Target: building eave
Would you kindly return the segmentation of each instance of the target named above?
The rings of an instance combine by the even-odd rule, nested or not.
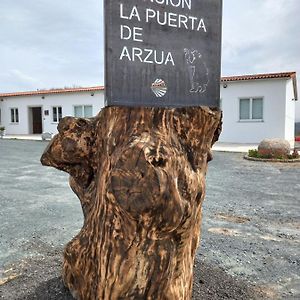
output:
[[[43,96],[57,94],[73,93],[84,92],[89,92],[104,91],[104,86],[94,86],[96,87],[76,88],[57,89],[47,90],[28,91],[22,92],[2,93],[0,93],[0,98],[14,97],[29,96],[35,96],[39,95]]]
[[[277,79],[292,79],[293,81],[294,94],[294,98],[297,102],[298,98],[297,81],[296,72],[282,72],[280,73],[275,73],[257,74],[247,75],[229,76],[225,76],[221,77],[221,83],[235,82],[242,81],[258,80]],[[25,96],[35,96],[39,95],[43,96],[57,94],[72,93],[85,92],[89,92],[104,91],[105,87],[103,86],[93,86],[95,87],[77,88],[56,89],[48,90],[27,91],[23,92],[0,93],[0,98],[16,97]]]
[[[229,76],[225,76],[221,77],[221,83],[235,82],[242,81],[262,80],[275,79],[292,79],[293,83],[294,95],[294,100],[297,101],[298,99],[297,80],[296,76],[296,72],[282,72],[280,73],[275,73],[257,74],[247,75]]]

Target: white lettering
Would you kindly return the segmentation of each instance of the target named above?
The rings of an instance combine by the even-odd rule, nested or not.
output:
[[[121,25],[120,31],[120,35],[121,39],[125,40],[129,40],[130,39],[132,34],[131,31],[130,27],[125,25]],[[127,36],[125,33],[126,30]]]
[[[129,20],[130,20],[134,17],[136,17],[138,21],[141,21],[139,14],[139,13],[136,6],[134,6],[131,13]]]
[[[186,7],[184,6],[188,7],[189,10],[193,9],[192,8],[192,6],[191,1],[193,0],[185,0],[183,2],[185,3],[182,4],[182,8]]]
[[[133,40],[137,42],[143,42],[143,39],[142,38],[138,38],[138,37],[142,37],[143,33],[142,34],[143,28],[138,27],[134,27],[133,30]]]
[[[170,5],[174,7],[188,8],[190,11],[192,8],[192,0],[150,0],[152,3],[155,2],[158,4],[165,5]]]
[[[161,52],[161,59],[159,62],[158,60],[157,56],[158,57],[156,50],[155,52],[154,55],[154,60],[156,64],[160,64],[160,65],[164,63],[164,51]]]
[[[167,17],[166,13],[162,14],[158,14],[157,16],[157,20],[158,24],[163,26],[167,24]],[[161,17],[163,17],[163,21],[162,22]]]
[[[143,28],[135,27],[134,26],[132,30],[128,25],[121,25],[120,30],[120,38],[123,40],[128,40],[132,38],[134,42],[135,41],[138,42],[142,42],[144,41],[140,38],[142,35]]]
[[[181,6],[182,0],[177,0],[177,4],[175,4],[176,2],[176,0],[170,0],[171,5],[175,7],[177,7]]]
[[[148,23],[150,18],[154,18],[156,14],[156,12],[155,11],[151,9],[147,9],[146,12],[146,22]]]
[[[171,62],[174,67],[175,65],[174,60],[172,55],[171,52],[168,52],[165,63],[166,66],[168,63],[169,62]]]
[[[177,20],[176,16],[177,17],[178,16],[174,13],[169,13],[168,24],[170,27],[177,27],[178,25],[176,24]]]
[[[125,45],[120,56],[120,60],[123,60],[123,57],[127,57],[130,62],[131,60],[130,55],[126,46]]]
[[[124,7],[122,3],[120,5],[120,18],[123,19],[128,19],[130,20],[135,17],[139,21],[141,21],[139,13],[136,6],[133,7],[129,16],[126,16],[124,13]]]
[[[144,62],[143,61],[141,57],[143,53],[143,51],[139,48],[133,47],[132,50],[132,61],[135,61],[135,57],[139,58],[140,62]]]
[[[204,32],[207,32],[205,24],[203,19],[201,19],[198,26],[197,31],[200,31],[202,28]]]
[[[194,30],[195,28],[195,21],[197,21],[197,18],[195,17],[190,16],[189,18],[191,21],[191,29]]]
[[[120,18],[124,19],[128,19],[128,17],[126,16],[124,16],[123,8],[123,4],[121,2],[120,7]]]
[[[166,56],[164,51],[153,50],[151,49],[141,49],[136,47],[132,47],[134,48],[128,50],[128,48],[124,47],[120,56],[120,60],[127,58],[129,62],[134,62],[138,61],[144,63],[161,65],[165,64],[166,65],[170,64],[174,66],[175,66],[175,63],[171,52],[168,52]]]
[[[185,29],[188,29],[187,23],[188,21],[188,17],[184,15],[179,15],[179,28],[183,27],[180,25],[183,24]]]
[[[183,28],[189,30],[194,30],[207,32],[207,29],[204,21],[203,18],[200,19],[196,17],[179,14],[168,12],[156,11],[152,9],[146,9],[146,21],[147,23],[151,22],[155,22],[160,25],[162,26],[166,26],[178,28]]]
[[[147,63],[153,64],[153,61],[148,59],[150,58],[151,54],[152,56],[153,50],[152,49],[144,49],[144,50],[147,54],[145,58],[144,57],[144,62]]]

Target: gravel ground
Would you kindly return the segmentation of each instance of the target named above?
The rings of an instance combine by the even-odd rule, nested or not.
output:
[[[194,299],[300,299],[300,164],[264,163],[251,162],[242,159],[242,154],[218,152],[210,164],[207,179],[207,195],[203,210],[202,241],[196,259],[194,270]],[[0,298],[12,300],[23,299],[72,299],[64,288],[60,276],[62,247],[78,232],[82,224],[82,214],[79,202],[69,188],[67,175],[54,169],[42,167],[39,163],[39,158],[47,143],[24,141],[0,140],[0,221]]]
[[[13,280],[0,287],[1,295],[1,299],[26,300],[73,300],[72,296],[64,286],[60,276],[61,262],[61,253],[62,249],[59,251],[53,251],[42,258],[37,258],[28,260],[21,265],[22,274]],[[193,300],[206,299],[214,300],[223,299],[261,299],[262,294],[249,284],[234,278],[218,268],[213,268],[197,260],[194,269],[195,270],[193,296]]]

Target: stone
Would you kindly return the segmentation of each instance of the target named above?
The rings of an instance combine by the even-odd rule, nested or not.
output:
[[[275,158],[280,157],[285,158],[290,154],[291,150],[290,144],[288,141],[281,139],[265,139],[259,144],[258,149],[258,153],[263,156],[265,156],[269,158]]]
[[[164,108],[106,107],[95,118],[89,119],[66,117],[61,120],[58,126],[58,133],[46,149],[41,159],[43,165],[51,166],[70,174],[70,186],[80,200],[84,216],[83,228],[67,245],[64,252],[63,279],[75,299],[115,300],[120,299],[187,300],[192,298],[193,266],[196,250],[199,244],[203,202],[205,194],[205,179],[208,162],[212,159],[211,148],[218,138],[221,131],[221,112],[207,107],[176,108]]]
[[[51,140],[53,136],[53,133],[47,132],[43,132],[41,136],[41,137],[43,141],[47,140]]]

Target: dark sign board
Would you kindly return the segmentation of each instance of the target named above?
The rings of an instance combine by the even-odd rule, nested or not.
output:
[[[222,0],[105,0],[105,45],[106,69],[105,73],[106,97],[106,105],[179,107],[204,105],[219,106],[220,80],[221,41]]]

